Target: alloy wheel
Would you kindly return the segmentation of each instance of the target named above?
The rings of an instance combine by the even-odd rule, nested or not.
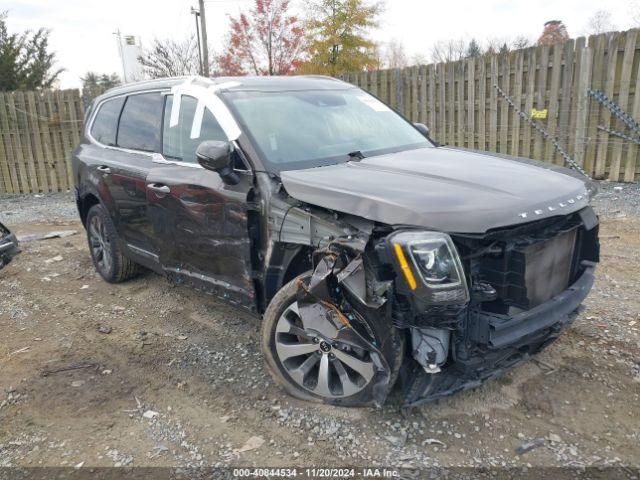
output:
[[[98,215],[94,215],[91,219],[89,227],[89,241],[92,255],[100,271],[107,274],[110,271],[113,260],[111,254],[111,249],[110,240],[103,221]]]
[[[365,389],[374,378],[375,370],[370,352],[342,343],[338,343],[332,340],[338,330],[332,325],[322,325],[321,333],[314,329],[305,329],[299,314],[297,302],[293,302],[283,313],[278,320],[275,333],[275,345],[278,359],[291,379],[299,386],[321,397],[331,399],[352,396]]]

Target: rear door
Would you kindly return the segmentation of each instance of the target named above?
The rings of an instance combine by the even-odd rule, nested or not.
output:
[[[252,174],[240,159],[236,159],[241,180],[239,184],[231,186],[225,184],[217,173],[202,168],[197,162],[195,153],[198,146],[204,140],[228,140],[212,112],[201,104],[195,96],[181,95],[178,124],[170,127],[170,116],[174,103],[173,95],[168,95],[165,104],[163,127],[163,164],[154,169],[147,178],[149,205],[149,214],[153,224],[159,258],[167,274],[179,281],[187,281],[224,299],[252,311],[255,307],[255,292],[251,272],[251,253],[247,217],[247,195],[252,185]]]

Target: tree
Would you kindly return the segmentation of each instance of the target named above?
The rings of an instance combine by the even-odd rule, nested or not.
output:
[[[437,63],[457,61],[462,59],[465,57],[466,49],[466,43],[464,39],[460,38],[458,39],[442,40],[435,43],[431,49],[431,57],[433,63]]]
[[[138,59],[143,67],[144,74],[151,78],[158,78],[174,76],[195,75],[199,74],[199,66],[198,47],[196,39],[193,36],[181,41],[170,39],[155,39],[150,49],[144,49]]]
[[[300,21],[296,16],[288,14],[290,7],[289,0],[255,0],[254,7],[248,14],[240,13],[238,17],[230,17],[230,32],[227,38],[225,54],[218,59],[221,73],[227,75],[285,75],[292,74],[302,62],[303,29]]]
[[[498,37],[491,38],[486,41],[486,54],[505,54],[515,50],[520,50],[531,46],[531,41],[526,37],[521,35],[514,38]]]
[[[366,36],[370,30],[378,26],[377,18],[382,8],[380,3],[369,4],[362,0],[310,0],[309,15],[306,21],[308,59],[301,67],[301,72],[310,73],[327,74],[333,76],[345,72],[371,70],[376,68],[378,64],[378,58],[376,54],[376,44]]]
[[[85,108],[95,98],[111,88],[120,85],[121,81],[119,76],[115,73],[111,74],[102,74],[102,75],[89,71],[81,78],[82,84],[82,98]]]
[[[387,68],[395,69],[396,68],[405,68],[410,64],[402,42],[396,39],[393,39],[384,46],[383,65]]]
[[[513,50],[517,50],[524,49],[529,47],[533,44],[532,43],[528,37],[522,35],[515,37],[511,42],[511,49]]]
[[[49,51],[49,30],[42,28],[34,32],[26,32],[19,34],[9,34],[6,21],[7,17],[7,11],[0,13],[0,91],[21,90],[30,90],[42,88],[50,88],[58,78],[63,69],[54,69],[55,61],[55,53]]]
[[[410,64],[415,65],[426,65],[428,62],[427,56],[422,53],[417,53],[413,55],[412,56],[410,60]]]
[[[483,54],[482,50],[480,46],[476,41],[475,39],[471,39],[471,40],[468,45],[466,51],[466,57],[478,57],[482,55]]]
[[[588,20],[586,34],[590,34],[594,35],[612,31],[616,29],[612,21],[611,13],[605,10],[599,10],[594,13],[594,15]]]
[[[570,38],[569,37],[566,27],[561,20],[553,20],[549,21],[544,24],[544,29],[542,34],[538,40],[538,45],[550,45],[566,41]]]

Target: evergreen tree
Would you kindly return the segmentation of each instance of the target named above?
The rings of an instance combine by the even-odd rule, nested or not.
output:
[[[94,72],[89,71],[81,78],[82,84],[82,98],[85,108],[86,108],[93,99],[105,92],[109,89],[114,87],[120,85],[121,81],[118,75],[114,73],[110,75],[108,74],[104,74],[100,75]]]
[[[467,48],[466,56],[469,58],[470,57],[478,57],[482,55],[482,51],[480,46],[476,41],[475,39],[472,39],[469,44]]]
[[[64,69],[54,69],[55,61],[55,53],[49,51],[49,30],[41,28],[35,32],[26,32],[19,34],[9,34],[7,26],[7,11],[0,13],[0,91],[23,90],[31,90],[41,88],[50,88]]]

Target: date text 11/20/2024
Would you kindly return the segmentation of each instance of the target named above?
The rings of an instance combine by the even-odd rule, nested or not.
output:
[[[233,469],[233,476],[237,478],[338,478],[399,478],[399,471],[394,469],[380,468],[371,467],[373,468],[245,468]]]

